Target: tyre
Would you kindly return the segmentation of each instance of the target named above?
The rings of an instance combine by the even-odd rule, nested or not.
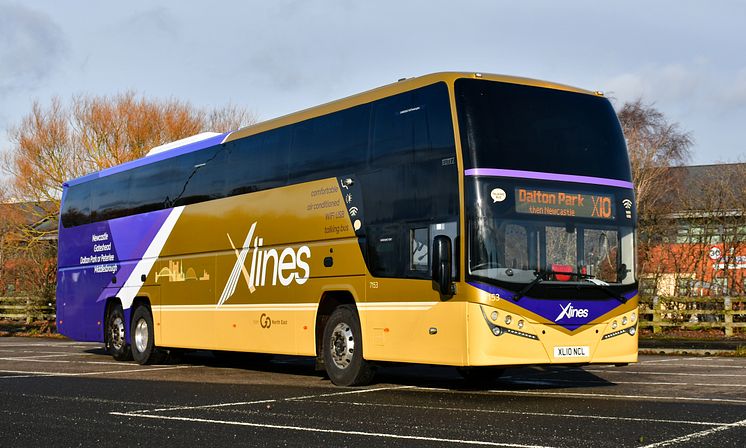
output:
[[[336,308],[326,323],[323,334],[323,343],[322,347],[325,369],[330,379],[335,385],[344,386],[359,386],[369,384],[373,379],[375,372],[374,368],[363,359],[362,336],[360,322],[355,308],[349,305],[342,305]]]
[[[165,358],[164,353],[155,347],[153,319],[149,306],[141,305],[134,309],[132,317],[131,330],[130,334],[131,340],[132,356],[136,362],[142,365],[160,363]]]
[[[106,317],[104,335],[105,349],[115,360],[122,361],[127,361],[132,359],[132,354],[130,345],[126,343],[125,326],[125,319],[122,307],[119,303],[110,306]]]

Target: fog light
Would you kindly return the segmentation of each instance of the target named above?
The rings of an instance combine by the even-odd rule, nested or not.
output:
[[[495,336],[499,336],[501,333],[501,328],[496,326],[492,328],[492,331]]]
[[[612,329],[616,329],[618,326],[618,324],[616,320],[614,321],[613,321],[612,325]]]
[[[522,329],[524,325],[524,321],[523,320],[519,320],[517,324],[518,328],[521,329]]]
[[[631,321],[633,324],[636,320],[636,314],[634,311],[631,315]]]
[[[627,316],[624,316],[622,319],[622,325],[627,325],[628,320]]]
[[[512,321],[512,317],[511,315],[507,315],[505,318],[505,324],[509,325]]]
[[[633,336],[636,334],[636,327],[633,326],[628,329],[628,333]]]
[[[491,314],[491,318],[494,322],[495,321],[498,319],[498,313],[497,311],[493,311]]]

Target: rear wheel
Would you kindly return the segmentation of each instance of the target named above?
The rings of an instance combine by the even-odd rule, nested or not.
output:
[[[123,310],[120,304],[115,304],[110,307],[106,317],[105,332],[105,347],[107,352],[115,359],[119,361],[127,361],[132,359],[131,347],[126,343],[125,326],[125,320]]]
[[[340,386],[359,386],[369,384],[373,379],[375,372],[374,368],[363,359],[363,353],[361,327],[355,308],[348,305],[342,305],[336,308],[326,323],[323,335],[323,344],[322,348],[326,372],[333,383]]]
[[[153,320],[150,308],[144,305],[140,305],[133,312],[131,328],[132,356],[136,362],[143,365],[148,364],[156,364],[162,362],[166,354],[155,347]]]

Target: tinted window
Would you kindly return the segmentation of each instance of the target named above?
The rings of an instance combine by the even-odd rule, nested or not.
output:
[[[178,158],[174,158],[132,169],[132,187],[130,192],[131,204],[130,214],[142,213],[159,210],[173,206],[174,202],[180,191],[180,182],[182,175]]]
[[[367,221],[371,224],[399,221],[426,221],[458,214],[458,193],[453,130],[448,92],[445,84],[441,83],[373,102],[373,124],[370,169],[363,177]]]
[[[90,222],[90,182],[86,182],[72,186],[68,188],[62,208],[61,215],[62,224],[65,228],[84,224]]]
[[[314,178],[323,178],[325,173],[332,173],[339,170],[347,172],[354,170],[364,164],[367,156],[368,135],[370,116],[370,105],[364,105],[302,122],[293,126],[293,135],[290,172],[294,182]]]
[[[290,134],[287,128],[281,128],[232,142],[226,144],[228,166],[227,171],[227,195],[234,195],[243,194],[287,184],[288,166],[288,154],[290,139]]]
[[[455,146],[448,91],[445,83],[439,83],[372,103],[373,126],[372,130],[370,168],[360,176],[364,200],[369,263],[369,268],[374,275],[386,277],[424,277],[419,265],[413,269],[410,258],[412,225],[427,229],[428,223],[455,221],[458,214],[458,178],[455,160]]]
[[[465,168],[495,168],[581,175],[626,180],[631,178],[626,146],[615,112],[607,99],[591,95],[551,89],[474,79],[458,79],[455,85],[459,124],[465,160]]]
[[[92,221],[96,221],[112,219],[126,215],[127,211],[130,207],[130,189],[131,171],[126,171],[107,176],[96,180],[92,186],[92,191],[91,206],[95,213],[92,217]]]
[[[175,205],[185,205],[225,197],[226,152],[219,147],[215,147],[204,150],[193,152],[179,157],[176,163],[181,180],[178,184],[180,188],[177,188]]]

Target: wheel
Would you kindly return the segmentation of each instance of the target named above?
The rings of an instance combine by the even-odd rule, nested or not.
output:
[[[125,320],[123,310],[120,304],[118,303],[110,307],[107,314],[104,335],[105,349],[115,360],[122,361],[127,361],[132,359],[132,354],[130,345],[126,343],[125,328]]]
[[[164,353],[157,349],[154,344],[154,330],[152,314],[149,308],[144,305],[140,305],[133,311],[131,327],[132,355],[136,362],[143,365],[160,363],[165,358]]]
[[[458,372],[468,383],[476,386],[483,385],[488,385],[492,383],[503,374],[505,370],[504,368],[488,366],[481,366],[479,367],[462,367],[458,368]]]
[[[326,372],[333,383],[340,386],[359,386],[368,384],[372,381],[375,371],[373,367],[363,359],[363,353],[361,327],[357,313],[354,307],[347,305],[342,305],[336,308],[326,323],[323,335],[323,355]]]

